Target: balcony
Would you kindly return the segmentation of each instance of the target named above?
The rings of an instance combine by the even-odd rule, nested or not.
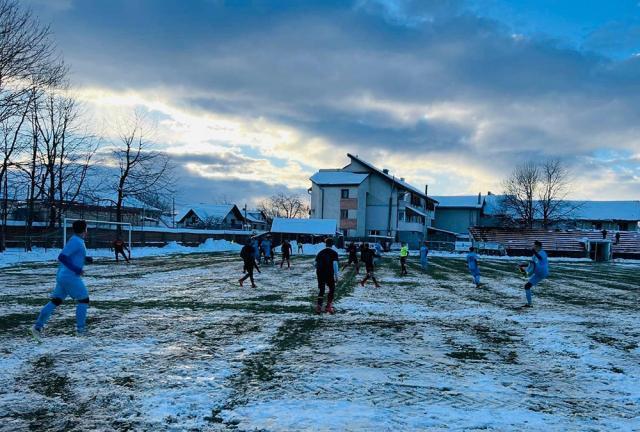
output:
[[[398,224],[398,231],[424,232],[426,228],[424,224],[417,222],[412,222],[400,221]]]
[[[352,210],[356,210],[358,207],[358,199],[356,198],[341,198],[340,203],[340,209]]]
[[[357,229],[357,219],[341,219],[340,221],[339,228],[342,229]]]

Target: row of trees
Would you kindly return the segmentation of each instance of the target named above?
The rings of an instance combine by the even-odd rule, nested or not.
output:
[[[26,248],[31,249],[31,234],[37,204],[46,208],[48,228],[60,226],[62,216],[67,208],[77,202],[99,198],[111,200],[116,208],[117,221],[122,221],[122,209],[127,198],[132,197],[166,206],[166,195],[171,192],[170,167],[167,155],[151,149],[143,117],[137,114],[118,127],[119,135],[115,143],[107,145],[99,138],[87,132],[80,105],[74,97],[67,78],[68,70],[53,40],[49,27],[41,25],[31,11],[23,8],[17,0],[0,0],[0,140],[0,252],[6,248],[6,230],[10,203],[19,200],[26,202]]]

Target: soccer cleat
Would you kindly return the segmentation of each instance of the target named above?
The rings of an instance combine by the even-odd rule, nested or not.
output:
[[[85,337],[87,336],[87,332],[86,328],[82,328],[84,329],[77,329],[76,332],[76,336],[79,337]]]
[[[317,314],[321,314],[322,312],[322,306],[321,304],[317,304],[315,309],[315,313]]]
[[[326,305],[325,309],[325,313],[334,314],[335,312],[335,311],[331,303],[330,303]]]
[[[33,337],[36,341],[36,342],[41,343],[42,341],[43,333],[43,329],[37,329],[34,324],[34,326],[31,327],[30,332]]]
[[[245,282],[241,279],[238,280],[238,281],[241,287],[243,287],[243,282]]]
[[[360,284],[363,288],[365,285],[365,281],[364,280],[360,282]]]
[[[375,286],[376,288],[380,288],[382,286],[380,284],[376,283]]]
[[[251,287],[253,288],[257,288],[257,285],[253,284],[252,285]]]

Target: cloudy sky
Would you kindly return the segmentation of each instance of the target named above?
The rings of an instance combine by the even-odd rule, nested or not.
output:
[[[241,205],[281,190],[304,191],[310,184],[307,178],[318,169],[346,165],[346,152],[355,153],[422,188],[427,182],[433,195],[500,192],[500,180],[517,164],[530,159],[561,158],[570,166],[574,177],[573,198],[640,199],[640,3],[636,0],[357,0],[351,1],[219,0],[29,0],[29,4],[43,22],[50,23],[59,46],[71,68],[71,80],[94,125],[109,137],[109,119],[136,109],[146,111],[155,123],[154,143],[173,155],[178,168],[179,205],[231,199]]]

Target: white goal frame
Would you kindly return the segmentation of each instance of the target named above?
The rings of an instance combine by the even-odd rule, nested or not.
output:
[[[89,227],[89,224],[100,224],[111,225],[128,226],[128,246],[131,251],[132,247],[132,224],[128,222],[117,222],[101,220],[89,220],[74,218],[63,218],[63,248],[67,241],[67,234],[68,222],[71,222],[79,220],[84,220]]]

